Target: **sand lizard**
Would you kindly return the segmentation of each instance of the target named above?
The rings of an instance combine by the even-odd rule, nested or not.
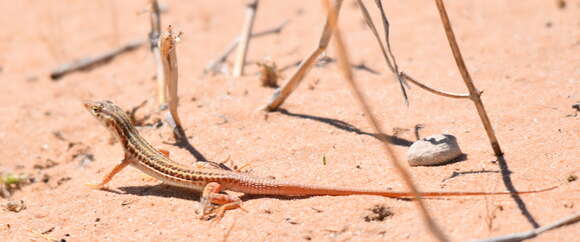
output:
[[[143,138],[139,133],[123,110],[109,101],[100,101],[96,102],[85,102],[84,107],[117,137],[123,147],[125,156],[123,160],[110,171],[99,184],[88,184],[94,189],[103,189],[113,176],[129,165],[133,166],[145,173],[167,184],[201,192],[201,206],[202,216],[215,215],[219,220],[226,210],[239,208],[241,204],[241,199],[233,195],[221,193],[223,190],[227,190],[249,194],[289,196],[305,196],[328,195],[334,196],[349,195],[374,195],[395,198],[411,198],[415,196],[410,192],[398,192],[386,190],[379,190],[347,188],[291,183],[269,179],[260,178],[204,162],[198,162],[198,165],[191,167],[174,162],[169,158],[168,154],[156,149]],[[422,192],[419,197],[428,197],[471,196],[510,194],[509,192]],[[516,192],[520,194],[546,191],[558,187],[554,186],[546,189]],[[214,210],[214,204],[220,205]]]

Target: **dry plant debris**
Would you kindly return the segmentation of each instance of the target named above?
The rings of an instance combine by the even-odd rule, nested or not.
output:
[[[372,207],[373,208],[367,209],[372,213],[369,215],[367,215],[363,218],[365,222],[383,221],[388,218],[394,215],[390,207],[385,206],[385,205],[378,204]]]
[[[85,58],[61,65],[56,68],[51,72],[50,77],[53,80],[58,80],[68,74],[78,71],[85,71],[90,70],[97,66],[104,64],[110,61],[117,56],[121,54],[129,52],[136,49],[146,42],[142,40],[136,40],[128,43],[117,48],[99,55],[93,57],[89,57]]]
[[[265,58],[263,61],[255,63],[258,65],[259,69],[259,76],[260,82],[263,87],[267,87],[276,88],[278,87],[278,80],[280,77],[280,72],[275,62],[270,58]]]
[[[27,208],[24,201],[22,200],[9,200],[4,206],[8,211],[15,212],[17,213]]]
[[[237,49],[236,58],[233,69],[232,77],[239,77],[243,75],[246,63],[246,58],[252,33],[253,26],[255,21],[256,14],[259,4],[259,0],[250,0],[246,5],[246,18],[240,36],[240,43]]]

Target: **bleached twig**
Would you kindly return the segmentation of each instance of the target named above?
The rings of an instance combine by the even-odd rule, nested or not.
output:
[[[240,42],[237,49],[237,53],[232,75],[235,77],[243,76],[246,59],[249,44],[257,10],[259,4],[259,0],[253,0],[246,5],[246,20],[244,24],[243,30],[240,36],[241,37]]]
[[[151,7],[150,12],[150,24],[151,28],[149,34],[150,48],[153,55],[156,68],[157,90],[158,101],[161,109],[163,109],[167,103],[167,98],[166,85],[165,81],[166,79],[163,64],[161,58],[161,54],[159,45],[160,41],[161,31],[161,12],[160,7],[157,0],[150,0]]]
[[[51,72],[50,77],[53,80],[57,80],[70,73],[77,71],[81,71],[90,69],[98,65],[103,64],[111,60],[115,57],[119,55],[136,49],[146,42],[142,40],[136,40],[128,43],[120,47],[94,57],[89,57],[74,61],[70,63],[63,64],[56,68]]]
[[[491,123],[480,97],[481,93],[476,88],[467,69],[459,48],[442,0],[435,0],[445,32],[457,66],[461,74],[463,80],[469,91],[470,98],[473,102],[476,108],[482,122],[491,144],[493,150],[496,156],[502,156],[503,154]]]
[[[167,116],[172,119],[169,123],[173,126],[176,139],[184,138],[184,134],[180,119],[177,112],[178,100],[177,89],[178,91],[178,70],[176,52],[176,42],[179,41],[181,34],[173,34],[171,26],[168,26],[167,33],[163,33],[159,40],[159,46],[163,70],[165,78],[164,82],[166,85],[163,90],[167,94],[169,111],[172,116]]]
[[[236,48],[240,42],[241,37],[237,36],[228,46],[224,52],[217,58],[209,62],[209,63],[204,70],[204,74],[209,72],[216,73],[220,72],[220,66],[226,61],[229,56]],[[280,33],[285,26],[289,23],[288,19],[281,24],[274,28],[259,32],[254,33],[250,36],[253,38],[264,36],[270,34],[276,34]]]
[[[555,229],[563,226],[572,224],[580,221],[580,211],[572,215],[561,219],[553,223],[536,228],[529,231],[510,234],[497,237],[493,238],[477,240],[472,240],[472,242],[513,242],[520,241],[533,238],[547,231]]]

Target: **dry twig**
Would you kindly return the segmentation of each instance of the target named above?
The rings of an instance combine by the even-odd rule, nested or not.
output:
[[[374,23],[372,21],[369,13],[365,5],[361,0],[357,0],[361,10],[364,18],[371,31],[377,40],[382,53],[387,64],[391,71],[394,75],[399,81],[402,93],[404,98],[405,104],[409,105],[408,104],[408,97],[405,88],[404,84],[406,84],[404,79],[398,69],[398,66],[395,58],[391,51],[389,37],[389,26],[390,26],[383,9],[382,4],[379,0],[375,0],[375,2],[380,11],[383,23],[384,30],[385,36],[385,42],[387,46],[388,55],[375,27]]]
[[[319,56],[325,51],[332,36],[332,30],[329,26],[329,20],[327,17],[327,21],[322,32],[318,45],[300,64],[298,68],[286,82],[283,86],[276,90],[266,105],[259,109],[267,111],[272,111],[277,110],[295,89],[296,89],[303,79],[311,69]],[[341,0],[336,0],[336,4],[334,6],[337,18],[343,1]]]
[[[154,61],[156,66],[157,92],[160,109],[164,109],[164,108],[167,103],[166,83],[165,82],[166,79],[160,49],[159,45],[160,41],[161,31],[161,21],[160,17],[161,13],[160,7],[157,0],[150,0],[151,7],[150,14],[150,23],[151,29],[149,33],[150,48],[154,56]]]
[[[207,72],[213,73],[217,73],[221,72],[221,65],[226,61],[229,56],[236,48],[240,42],[241,37],[237,36],[228,46],[224,52],[217,58],[213,60],[208,64],[204,70],[204,74],[209,73]],[[281,24],[274,28],[251,34],[251,38],[261,37],[270,34],[277,34],[281,33],[282,29],[289,23],[288,19]]]
[[[234,65],[232,76],[237,77],[244,75],[244,70],[249,43],[255,19],[255,17],[259,3],[259,0],[253,0],[246,5],[246,20],[244,24],[243,30],[240,36],[241,37],[240,42],[238,46],[236,58]]]
[[[328,12],[329,19],[328,24],[331,34],[334,30],[336,48],[338,56],[339,66],[354,95],[358,101],[372,127],[374,132],[380,134],[384,133],[380,124],[373,115],[367,102],[355,81],[350,67],[349,60],[346,48],[342,40],[341,33],[337,24],[337,20],[336,9],[330,7],[329,0],[325,0],[323,1]],[[405,184],[415,196],[414,200],[422,215],[423,220],[436,238],[441,241],[448,241],[446,237],[436,224],[431,218],[427,209],[420,198],[419,191],[414,184],[411,177],[398,160],[389,144],[383,140],[382,142],[383,148],[386,154],[400,174]]]
[[[472,240],[474,242],[513,242],[520,241],[533,238],[547,231],[555,229],[566,225],[570,225],[579,221],[580,221],[580,212],[576,212],[576,213],[570,216],[565,217],[553,223],[536,228],[529,231],[517,233],[510,234],[488,239]]]
[[[371,31],[375,37],[378,43],[387,65],[391,71],[399,81],[401,85],[401,89],[406,103],[407,101],[407,96],[403,84],[407,84],[403,81],[408,81],[434,94],[452,98],[465,99],[471,97],[467,94],[457,94],[438,90],[427,86],[421,83],[407,74],[403,72],[399,72],[398,65],[396,64],[396,60],[392,52],[390,44],[389,33],[389,23],[381,3],[379,1],[375,1],[377,7],[380,11],[381,18],[384,26],[386,48],[382,43],[375,26],[365,5],[361,0],[357,0],[361,9],[364,18]]]
[[[166,85],[162,91],[167,93],[169,110],[171,115],[168,118],[169,123],[174,129],[174,134],[177,139],[185,138],[180,119],[177,112],[178,98],[177,92],[178,88],[178,72],[176,52],[176,42],[179,41],[181,34],[173,34],[171,26],[168,26],[167,33],[165,33],[160,37],[159,46],[164,74],[165,78],[164,82]]]
[[[442,0],[435,0],[446,34],[451,50],[452,50],[455,61],[463,79],[469,91],[470,99],[473,101],[490,141],[493,150],[496,156],[501,156],[503,154],[496,136],[486,111],[480,97],[481,93],[476,88],[467,69],[461,54],[445,8]]]
[[[51,80],[57,80],[70,73],[77,71],[82,71],[89,70],[96,66],[103,64],[111,60],[118,55],[134,50],[142,45],[146,41],[140,40],[130,42],[120,47],[97,56],[93,57],[89,57],[74,61],[74,62],[61,65],[53,70],[50,75]]]

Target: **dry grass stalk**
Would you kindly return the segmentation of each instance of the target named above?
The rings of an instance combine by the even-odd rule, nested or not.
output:
[[[161,18],[160,20],[161,12],[160,7],[157,0],[150,0],[151,7],[150,12],[150,23],[151,29],[149,33],[150,48],[154,56],[154,60],[156,67],[157,90],[158,100],[161,109],[163,109],[167,103],[167,97],[165,79],[166,79],[163,64],[161,58],[161,54],[159,46],[159,42],[161,34]]]
[[[88,70],[92,68],[105,63],[111,60],[118,55],[134,50],[143,44],[145,41],[139,40],[130,42],[120,47],[96,56],[94,57],[89,57],[74,61],[75,62],[63,64],[56,68],[51,72],[50,76],[52,80],[57,80],[68,74],[72,73],[72,72]]]
[[[404,98],[405,104],[408,104],[408,97],[406,93],[404,80],[399,72],[395,57],[392,53],[390,46],[389,37],[389,26],[390,26],[383,9],[382,4],[379,0],[374,0],[381,13],[383,24],[385,36],[385,42],[387,46],[388,54],[379,36],[374,24],[366,7],[361,0],[357,0],[358,3],[362,12],[363,17],[365,18],[366,22],[379,44],[379,46],[386,62],[391,71],[394,75],[399,81],[402,93]]]
[[[458,46],[457,42],[442,0],[435,0],[446,34],[450,46],[457,66],[466,85],[469,91],[470,99],[473,101],[490,141],[493,150],[496,156],[502,156],[503,154],[496,136],[486,111],[480,97],[481,93],[476,88],[467,69]]]
[[[323,2],[328,12],[328,24],[330,31],[334,30],[335,40],[337,51],[339,66],[352,91],[353,95],[355,96],[364,112],[375,133],[383,134],[384,133],[382,128],[372,113],[369,106],[354,79],[350,65],[347,51],[341,36],[341,33],[338,27],[336,9],[330,7],[329,0],[324,0]],[[383,148],[386,154],[400,174],[405,184],[410,191],[415,194],[415,203],[420,211],[423,219],[429,229],[438,240],[443,241],[447,241],[447,238],[432,219],[419,194],[419,191],[414,184],[411,177],[398,160],[388,142],[382,141]]]
[[[249,43],[253,27],[255,21],[255,17],[259,3],[259,0],[253,0],[246,5],[246,19],[243,28],[242,34],[240,35],[241,39],[240,40],[240,44],[238,45],[236,59],[234,64],[233,73],[232,73],[234,77],[238,77],[243,75]]]
[[[226,61],[229,56],[236,48],[241,40],[241,36],[237,36],[228,46],[224,52],[217,58],[209,62],[209,63],[204,70],[204,74],[209,73],[207,72],[214,73],[218,73],[223,72],[221,69],[222,64]],[[253,33],[250,38],[254,38],[264,36],[270,34],[279,34],[282,30],[289,22],[288,19],[281,24],[274,28],[265,30],[260,32]]]
[[[329,27],[328,17],[317,47],[307,58],[301,62],[298,68],[283,86],[276,91],[271,98],[271,100],[265,106],[260,108],[262,110],[269,111],[273,111],[279,108],[292,92],[295,90],[306,75],[313,66],[320,54],[325,51],[327,47],[332,35],[332,31]],[[336,0],[334,6],[337,17],[338,17],[343,0]]]
[[[385,35],[385,42],[386,46],[382,43],[377,30],[367,9],[363,2],[361,0],[357,0],[359,4],[361,10],[366,22],[377,41],[388,67],[395,76],[399,80],[405,101],[407,100],[407,96],[403,85],[404,81],[408,81],[428,91],[437,95],[453,98],[462,99],[468,99],[470,96],[467,94],[459,94],[442,91],[429,87],[421,83],[407,74],[403,72],[399,72],[398,65],[396,64],[396,60],[393,54],[390,46],[389,31],[389,23],[381,3],[380,1],[375,1],[377,7],[380,11],[380,13],[383,24]]]
[[[176,52],[176,42],[179,41],[181,34],[173,34],[171,26],[168,26],[167,32],[162,35],[159,40],[159,45],[162,63],[166,86],[163,91],[166,92],[168,100],[168,105],[172,120],[175,125],[174,127],[174,133],[176,137],[182,135],[182,127],[180,119],[177,112],[178,98],[177,92],[178,88],[178,72]]]
[[[580,212],[577,212],[574,214],[561,219],[553,223],[536,228],[529,231],[510,234],[488,239],[476,240],[471,240],[474,242],[500,242],[517,241],[521,241],[533,238],[547,231],[555,229],[563,226],[572,224],[580,221]]]

